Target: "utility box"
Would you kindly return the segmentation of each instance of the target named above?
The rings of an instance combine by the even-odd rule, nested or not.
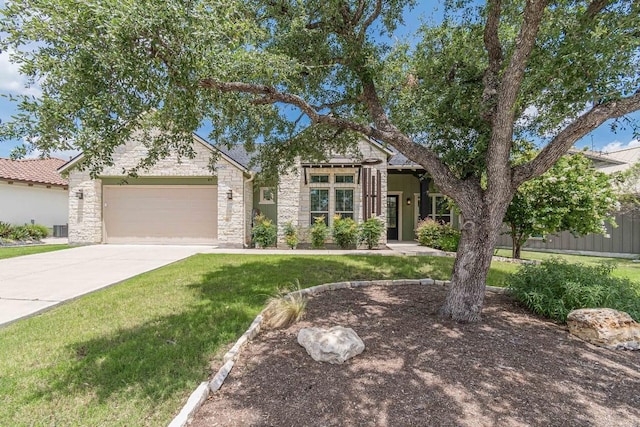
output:
[[[53,228],[53,237],[68,237],[68,225],[54,225]]]

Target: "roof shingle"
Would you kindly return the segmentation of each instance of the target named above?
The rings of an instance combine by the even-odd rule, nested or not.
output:
[[[55,158],[39,159],[16,160],[0,158],[0,179],[52,185],[65,186],[69,183],[58,173],[57,169],[67,162],[64,160]]]

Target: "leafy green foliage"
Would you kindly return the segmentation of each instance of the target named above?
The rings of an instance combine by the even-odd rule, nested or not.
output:
[[[295,248],[299,242],[298,230],[291,221],[287,221],[284,225],[283,230],[285,242],[291,249]]]
[[[460,231],[447,224],[441,224],[430,218],[425,218],[418,223],[416,230],[418,240],[421,245],[450,252],[455,252],[457,250],[460,239]]]
[[[593,233],[606,233],[605,222],[615,225],[613,215],[619,207],[616,194],[608,176],[592,168],[591,161],[581,154],[563,156],[551,169],[541,176],[525,183],[519,188],[510,205],[503,221],[509,226],[514,248],[514,256],[518,257],[522,245],[532,236],[569,231],[577,236]]]
[[[325,244],[330,232],[329,228],[326,224],[324,215],[319,217],[315,217],[313,225],[311,227],[310,232],[311,244],[312,248],[317,249],[324,248]]]
[[[0,238],[8,238],[10,234],[13,227],[11,224],[0,221]]]
[[[333,240],[340,248],[345,249],[355,248],[358,242],[358,226],[352,218],[343,218],[339,215],[335,215],[333,219],[332,234]]]
[[[569,312],[575,309],[584,308],[611,308],[626,312],[637,321],[640,320],[640,287],[626,279],[611,276],[613,266],[606,264],[588,266],[581,264],[570,264],[559,259],[544,260],[540,265],[522,265],[517,272],[509,276],[507,280],[507,285],[516,298],[536,313],[560,322],[564,323]]]
[[[261,247],[265,248],[276,245],[277,239],[277,228],[272,220],[263,215],[257,215],[254,219],[254,226],[252,229],[252,237],[254,242]]]
[[[615,186],[618,193],[618,197],[621,205],[621,212],[640,212],[640,162],[636,162],[632,167],[625,171],[617,173],[614,178],[615,180]]]
[[[382,220],[377,217],[373,216],[360,224],[359,229],[359,243],[362,243],[366,245],[367,249],[373,249],[378,247],[381,238],[386,229],[385,225]]]

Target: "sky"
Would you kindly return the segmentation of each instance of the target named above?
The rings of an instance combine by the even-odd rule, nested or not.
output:
[[[610,128],[610,124],[604,124],[577,142],[575,146],[579,148],[586,148],[598,151],[613,151],[640,146],[640,140],[634,136],[631,129],[619,129],[614,133]],[[0,95],[20,95],[24,94],[37,96],[39,92],[38,88],[25,88],[26,78],[19,73],[18,67],[10,62],[8,52],[0,52]],[[417,29],[423,19],[429,21],[437,21],[442,19],[442,8],[438,5],[441,1],[430,1],[431,7],[422,7],[427,13],[405,13],[405,25],[399,28],[395,35],[401,37],[407,37]],[[10,120],[12,115],[17,113],[17,107],[4,96],[0,96],[0,121],[5,122]],[[20,141],[0,141],[0,157],[9,157],[13,148],[18,145]],[[75,152],[56,152],[54,156],[66,159],[76,154]],[[640,122],[640,113],[637,112],[630,117]],[[205,128],[199,133],[204,136],[209,133]],[[4,1],[0,0],[0,7],[4,6]],[[35,157],[39,153],[31,153]]]

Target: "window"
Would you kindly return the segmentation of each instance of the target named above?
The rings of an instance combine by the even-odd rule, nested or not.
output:
[[[260,199],[259,204],[274,204],[275,202],[275,189],[271,187],[261,187],[260,190]]]
[[[322,175],[311,175],[310,180],[311,183],[329,183],[329,176],[328,174],[324,174]]]
[[[354,189],[335,189],[335,214],[339,215],[343,218],[354,218]]]
[[[324,216],[325,222],[328,226],[329,222],[329,189],[317,189],[315,188],[310,190],[310,224],[313,224],[315,221],[315,217]]]
[[[435,195],[430,195],[431,201],[430,211],[429,216],[436,221],[445,224],[451,224],[452,217],[452,213],[449,207],[449,203],[445,196],[441,195],[437,195],[433,194]]]
[[[348,174],[350,175],[342,174],[339,174],[335,175],[335,183],[346,183],[353,184],[354,182],[354,175]]]

